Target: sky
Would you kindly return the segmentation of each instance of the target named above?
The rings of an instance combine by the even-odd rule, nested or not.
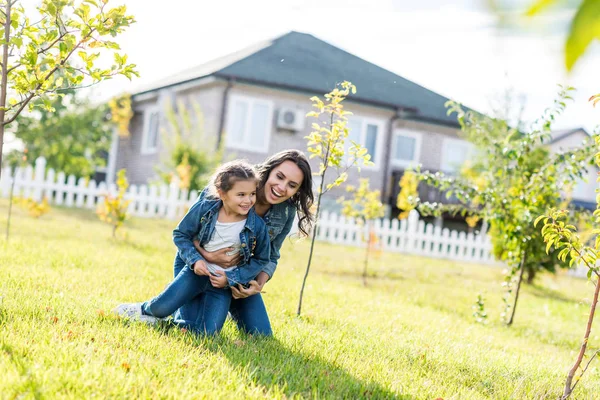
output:
[[[125,3],[137,22],[117,39],[130,61],[137,64],[141,77],[130,82],[122,77],[96,86],[90,96],[102,100],[123,91],[131,92],[162,78],[293,30],[308,33],[436,92],[483,112],[490,112],[499,106],[508,90],[512,93],[514,108],[524,105],[523,119],[534,120],[551,104],[558,90],[558,84],[568,84],[576,87],[575,100],[555,125],[556,129],[582,127],[592,131],[600,121],[600,107],[595,110],[587,100],[592,94],[600,92],[600,52],[595,44],[578,63],[570,75],[565,72],[563,57],[564,40],[571,14],[568,10],[542,16],[531,23],[536,29],[498,29],[498,17],[486,7],[486,0],[310,0],[220,0],[216,1],[178,0],[110,0]],[[532,0],[503,0],[517,4],[525,4]]]

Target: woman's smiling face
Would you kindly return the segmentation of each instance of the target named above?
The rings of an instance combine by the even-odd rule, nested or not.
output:
[[[281,203],[289,199],[298,192],[301,186],[304,176],[303,172],[300,169],[293,161],[286,160],[271,171],[267,180],[264,186],[264,194],[266,202],[273,205]]]

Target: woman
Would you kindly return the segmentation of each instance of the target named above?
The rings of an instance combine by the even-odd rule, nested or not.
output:
[[[240,329],[250,333],[266,335],[272,335],[270,321],[260,292],[266,283],[274,274],[280,255],[280,248],[292,227],[296,214],[299,216],[298,229],[301,235],[308,235],[312,224],[312,214],[310,210],[314,199],[312,191],[312,175],[310,166],[306,157],[302,152],[295,150],[285,150],[270,157],[256,168],[260,178],[257,193],[256,203],[254,207],[256,214],[264,219],[271,242],[269,263],[250,284],[249,288],[231,287],[232,299],[225,301],[221,298],[212,296],[208,293],[201,295],[179,309],[174,316],[174,321],[182,326],[196,325],[207,334],[220,332],[229,311]],[[228,256],[229,248],[209,253],[195,242],[196,248],[205,260],[225,268],[238,265],[240,255]],[[174,272],[176,277],[179,272],[176,267]],[[206,194],[202,192],[201,198]]]

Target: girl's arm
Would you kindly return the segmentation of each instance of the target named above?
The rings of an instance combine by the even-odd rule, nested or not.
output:
[[[264,286],[273,275],[277,266],[280,255],[280,249],[285,239],[291,230],[294,222],[296,213],[292,212],[288,217],[288,219],[281,232],[271,241],[270,250],[270,258],[269,262],[255,278],[257,285],[252,285],[246,289],[240,285],[232,287],[232,294],[235,299],[245,298],[261,292]]]
[[[257,229],[256,236],[256,246],[253,251],[252,255],[249,259],[247,264],[242,268],[238,268],[225,272],[229,286],[234,286],[240,283],[243,284],[247,284],[255,278],[270,262],[270,243],[267,229],[263,221],[256,217],[260,222],[260,228]]]
[[[200,260],[204,260],[202,256],[196,250],[194,246],[193,241],[200,230],[200,222],[201,218],[204,213],[204,201],[198,201],[192,205],[192,206],[180,222],[173,232],[173,240],[178,250],[178,254],[183,260],[189,268],[193,269],[196,262]]]

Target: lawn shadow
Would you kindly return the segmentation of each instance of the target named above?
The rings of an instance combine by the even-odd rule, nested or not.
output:
[[[582,302],[582,300],[578,300],[565,296],[564,294],[552,289],[538,285],[538,284],[524,286],[527,288],[527,292],[532,295],[539,298],[543,298],[555,300],[566,303],[577,304]]]
[[[331,363],[314,354],[307,355],[297,350],[292,350],[275,338],[257,337],[242,335],[242,339],[225,344],[216,340],[206,340],[205,345],[211,351],[221,353],[229,360],[230,364],[247,370],[253,383],[268,388],[277,386],[279,390],[284,392],[286,396],[291,398],[296,396],[316,398],[353,399],[412,399],[412,396],[397,394],[375,382],[365,382],[350,374],[342,368]]]
[[[298,350],[292,350],[273,337],[254,336],[242,333],[235,339],[226,334],[211,336],[198,335],[187,331],[182,334],[182,329],[168,320],[152,326],[153,329],[176,340],[180,340],[189,346],[200,346],[212,352],[225,356],[232,366],[248,371],[249,380],[256,385],[267,389],[273,388],[275,392],[283,392],[286,397],[341,399],[389,399],[412,400],[412,395],[397,394],[375,382],[366,382],[350,374],[342,368],[331,363],[314,354],[307,355]],[[116,317],[121,324],[129,325],[134,322]],[[232,323],[229,319],[224,330],[228,330],[227,324]]]

